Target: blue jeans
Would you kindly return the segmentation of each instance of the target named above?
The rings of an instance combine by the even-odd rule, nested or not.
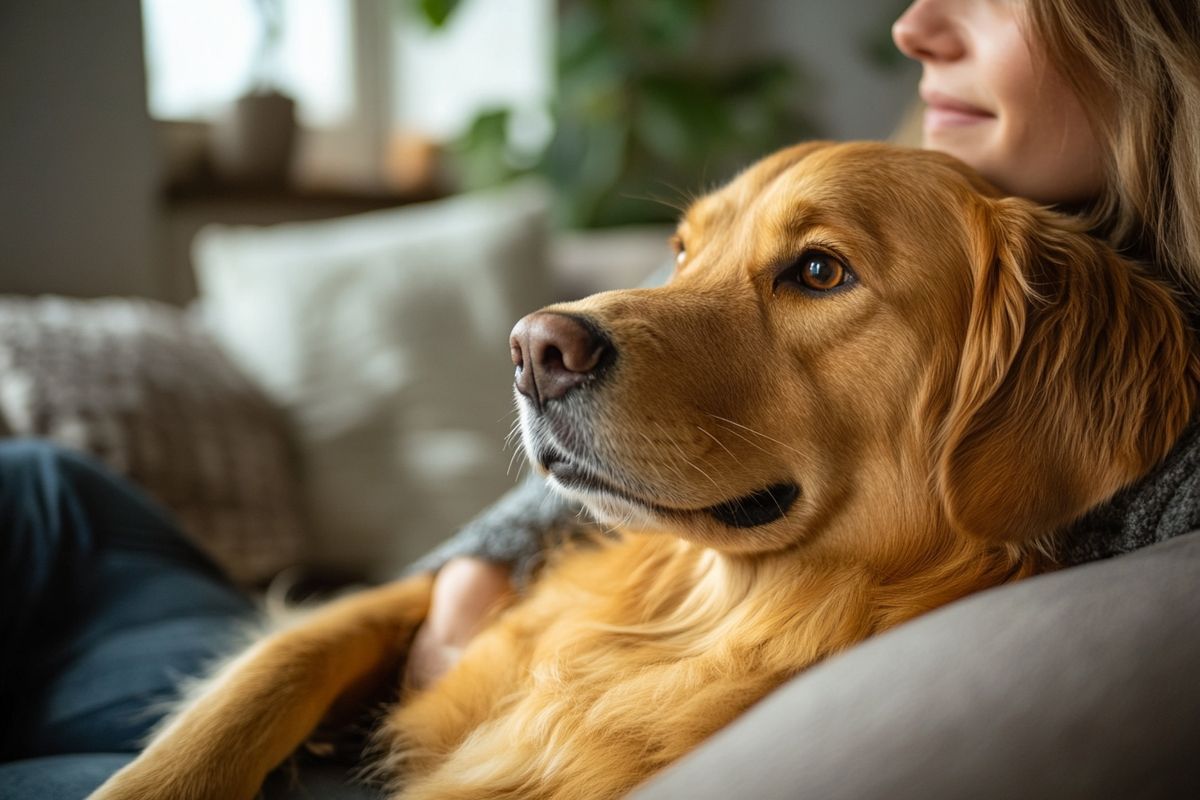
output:
[[[253,604],[230,584],[211,560],[184,539],[168,515],[134,487],[82,456],[36,441],[0,441],[0,708],[0,799],[78,800],[131,759],[175,695],[180,678],[200,674],[211,660],[228,650],[241,627],[253,618]],[[319,793],[323,797],[344,794],[341,788]],[[343,782],[339,773],[330,786]]]

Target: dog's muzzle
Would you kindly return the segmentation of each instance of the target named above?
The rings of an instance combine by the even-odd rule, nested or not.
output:
[[[598,380],[616,360],[616,350],[611,341],[594,322],[584,316],[548,311],[539,311],[522,318],[513,329],[510,339],[511,356],[515,369],[515,388],[538,412],[536,425],[554,423],[556,415],[541,416],[549,402],[563,399],[570,393]],[[785,517],[800,495],[800,488],[794,483],[779,483],[745,496],[691,512],[701,512],[732,528],[750,528],[768,524]],[[553,447],[542,446],[535,449],[538,461],[545,470],[565,486],[582,491],[599,492],[617,497],[664,516],[678,515],[684,510],[666,507],[628,492],[611,479],[603,480],[594,469],[578,462],[578,455],[570,459]]]

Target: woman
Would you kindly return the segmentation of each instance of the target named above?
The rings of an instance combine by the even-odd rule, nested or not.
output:
[[[1194,0],[1109,0],[1101,5],[1079,0],[917,0],[894,25],[894,37],[902,52],[923,63],[924,145],[957,155],[1009,192],[1077,211],[1117,247],[1140,257],[1191,296],[1200,285],[1200,30]],[[6,622],[1,643],[6,759],[27,759],[0,766],[0,785],[13,797],[56,797],[79,796],[80,787],[95,786],[129,755],[55,756],[131,751],[152,720],[108,713],[146,707],[168,690],[162,668],[138,680],[136,688],[96,685],[97,674],[113,679],[157,659],[184,673],[196,671],[204,653],[248,615],[246,603],[212,574],[203,558],[181,542],[170,522],[127,487],[91,465],[43,446],[0,446],[0,513],[6,521],[8,561],[4,563]],[[498,596],[529,575],[547,542],[571,527],[577,509],[545,496],[545,488],[535,479],[518,488],[413,569],[438,569],[431,612],[415,643],[408,670],[418,685],[432,680],[452,664]],[[1068,560],[1083,561],[1188,531],[1185,517],[1146,520],[1136,492],[1096,518],[1104,531],[1068,553]],[[146,656],[131,665],[113,659],[108,645],[115,637],[140,635]],[[1151,480],[1182,486],[1191,476],[1170,465]],[[186,614],[173,608],[201,609],[190,630],[172,628]],[[83,553],[92,554],[87,569],[80,569]]]

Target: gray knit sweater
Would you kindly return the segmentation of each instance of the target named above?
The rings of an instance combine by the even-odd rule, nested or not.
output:
[[[563,498],[549,488],[543,477],[531,471],[523,481],[470,522],[453,537],[409,567],[408,573],[437,569],[456,556],[473,556],[513,567],[513,582],[522,587],[541,565],[545,553],[569,537],[594,528],[582,507]]]
[[[1063,565],[1072,565],[1117,555],[1200,528],[1200,421],[1188,429],[1165,460],[1145,478],[1085,516],[1066,531],[1060,554]],[[545,552],[560,542],[589,528],[589,522],[580,506],[566,501],[548,488],[542,478],[534,473],[466,526],[458,534],[411,566],[409,571],[434,570],[453,557],[469,555],[512,566],[516,583],[523,586],[541,564]]]
[[[1200,529],[1200,420],[1194,420],[1161,464],[1146,477],[1083,517],[1067,531],[1060,553],[1063,565],[1072,565],[1114,556]]]

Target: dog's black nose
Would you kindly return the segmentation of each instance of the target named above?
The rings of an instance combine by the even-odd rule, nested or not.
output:
[[[513,329],[510,340],[512,360],[516,368],[515,382],[517,390],[540,407],[545,401],[560,398],[587,380],[608,360],[612,352],[611,342],[585,318],[555,312],[536,312],[521,319]]]

